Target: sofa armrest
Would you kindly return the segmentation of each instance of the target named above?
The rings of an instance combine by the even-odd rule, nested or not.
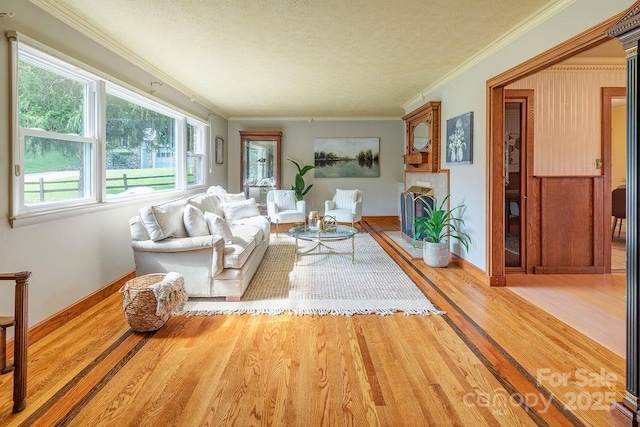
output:
[[[197,250],[209,247],[214,247],[219,239],[220,240],[224,250],[224,239],[218,235],[211,235],[207,236],[192,237],[178,238],[170,238],[158,241],[149,240],[139,241],[132,241],[131,245],[134,251],[157,252],[181,252]]]
[[[296,210],[299,212],[305,213],[306,215],[306,202],[303,200],[298,200],[296,203]]]
[[[267,204],[267,213],[269,217],[273,218],[277,214],[278,210],[277,206],[275,202],[268,201]]]
[[[332,200],[329,200],[325,201],[325,212],[331,210],[335,209],[336,205],[334,201]]]
[[[360,201],[358,201],[354,203],[352,207],[352,213],[353,213],[355,218],[360,218],[362,214],[362,202]]]
[[[132,241],[131,244],[136,262],[136,271],[140,267],[140,273],[145,274],[152,272],[160,272],[165,270],[158,270],[158,265],[173,265],[182,263],[189,264],[199,259],[199,263],[211,261],[211,277],[215,277],[224,270],[224,257],[225,243],[223,237],[218,235],[167,239],[155,242],[151,240],[139,241]],[[171,270],[176,269],[172,266]],[[149,269],[154,271],[145,271]]]

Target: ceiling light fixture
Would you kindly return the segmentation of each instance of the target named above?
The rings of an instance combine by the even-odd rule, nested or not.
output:
[[[13,13],[14,12],[0,12],[0,19],[5,17],[12,18],[14,16]]]

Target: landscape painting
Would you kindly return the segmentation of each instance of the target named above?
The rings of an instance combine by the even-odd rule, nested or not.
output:
[[[314,177],[319,178],[367,177],[380,177],[379,156],[379,138],[315,138],[315,162]]]

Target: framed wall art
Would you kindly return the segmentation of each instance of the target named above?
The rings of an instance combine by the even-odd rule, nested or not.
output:
[[[216,164],[223,164],[224,162],[224,140],[221,138],[216,138],[215,145],[215,160]]]
[[[446,162],[452,164],[472,164],[473,160],[473,112],[469,112],[464,114],[457,116],[447,120],[446,129]]]
[[[314,177],[319,178],[367,177],[380,177],[379,154],[379,138],[315,138],[314,156],[315,160]]]

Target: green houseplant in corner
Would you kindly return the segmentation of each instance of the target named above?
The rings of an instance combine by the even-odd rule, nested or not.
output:
[[[416,197],[426,203],[424,208],[426,215],[422,217],[415,217],[413,225],[413,237],[415,246],[415,238],[423,237],[423,258],[426,264],[432,267],[447,267],[450,258],[449,247],[449,238],[458,240],[465,248],[468,251],[471,240],[469,235],[459,228],[465,223],[456,213],[465,207],[465,205],[459,205],[451,209],[447,209],[446,204],[450,196],[448,194],[439,205],[434,197],[432,206],[422,195]]]
[[[297,167],[298,171],[295,178],[295,184],[291,186],[291,189],[294,190],[297,200],[303,200],[304,195],[306,195],[312,187],[313,183],[305,188],[305,182],[303,177],[307,172],[316,167],[313,165],[306,165],[301,167],[299,163],[289,157],[287,160],[293,163]]]

